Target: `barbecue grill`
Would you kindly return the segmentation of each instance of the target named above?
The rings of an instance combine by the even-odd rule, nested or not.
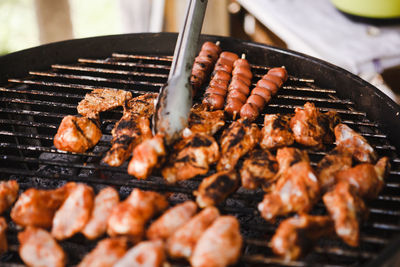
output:
[[[107,185],[115,186],[119,191],[121,198],[125,198],[133,188],[173,193],[170,198],[172,203],[177,203],[193,197],[192,192],[200,183],[201,177],[174,185],[167,185],[157,173],[146,180],[137,180],[126,174],[126,163],[120,167],[109,167],[101,163],[101,158],[110,147],[111,129],[122,113],[120,109],[101,114],[103,136],[96,148],[80,154],[59,151],[53,147],[53,137],[62,118],[70,114],[75,115],[78,102],[93,88],[112,88],[129,90],[135,95],[147,92],[157,92],[167,79],[177,34],[168,33],[107,36],[67,41],[41,46],[0,57],[0,175],[2,180],[17,179],[23,191],[30,187],[43,188],[57,188],[67,181],[81,181],[93,186],[96,191]],[[400,108],[393,101],[369,84],[346,71],[330,64],[301,54],[264,45],[216,36],[201,36],[201,41],[220,41],[222,49],[240,54],[245,53],[255,75],[254,81],[258,80],[270,67],[285,66],[290,76],[288,81],[265,109],[264,113],[293,113],[294,108],[304,105],[306,101],[312,102],[323,111],[336,110],[344,122],[364,136],[381,156],[391,157],[392,168],[385,187],[377,199],[368,203],[370,218],[362,224],[359,248],[349,247],[337,238],[321,239],[309,254],[297,261],[286,262],[274,255],[267,244],[278,224],[266,223],[256,212],[257,203],[262,200],[263,192],[240,189],[219,206],[221,212],[235,215],[240,221],[244,243],[243,254],[237,266],[346,266],[394,264],[397,259],[400,239],[394,239],[400,232],[400,159],[397,154],[400,144]],[[76,264],[97,244],[79,235],[60,243],[68,255],[68,265]],[[9,228],[8,233],[9,251],[0,257],[0,262],[6,266],[18,266],[23,264],[18,255],[17,227],[8,216]],[[314,165],[325,155],[326,151],[307,150]],[[312,211],[313,215],[327,213],[320,202]],[[187,262],[176,261],[171,266],[188,266]],[[262,125],[262,117],[257,124]]]

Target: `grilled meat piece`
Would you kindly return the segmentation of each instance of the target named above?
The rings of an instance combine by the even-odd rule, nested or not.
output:
[[[278,172],[274,180],[278,180],[280,176],[284,173],[293,165],[299,162],[310,162],[307,152],[296,148],[290,147],[285,147],[278,149],[276,154],[276,158],[279,167]]]
[[[242,245],[242,238],[239,229],[239,223],[235,217],[231,216],[221,216],[215,220],[211,226],[206,230],[197,243],[190,259],[191,265],[194,267],[224,267],[235,263],[239,258]]]
[[[133,266],[138,267],[161,267],[164,262],[165,258],[165,254],[162,241],[160,240],[155,240],[151,241],[145,241],[141,242],[129,250],[113,267],[129,267]]]
[[[168,204],[166,198],[158,193],[149,191],[142,191],[134,188],[128,198],[114,207],[107,223],[107,232],[110,236],[125,235],[129,237],[133,241],[137,241],[143,237],[145,224],[157,213],[167,208]]]
[[[6,233],[8,226],[6,221],[4,217],[0,217],[0,255],[8,251],[8,245]]]
[[[197,190],[193,193],[196,197],[196,201],[198,205],[202,208],[219,204],[223,201],[232,193],[236,191],[239,186],[240,179],[236,171],[220,171],[208,177],[203,179]]]
[[[235,121],[226,129],[224,131],[221,137],[221,157],[217,165],[217,171],[229,170],[233,170],[241,157],[254,148],[259,141],[260,137],[260,131],[255,123],[251,123],[251,122],[247,120],[240,119]]]
[[[22,232],[18,233],[18,238],[20,245],[19,250],[19,254],[21,258],[28,266],[36,267],[41,267],[45,266],[50,267],[61,267],[65,266],[66,260],[66,256],[62,248],[57,244],[56,240],[52,237],[50,233],[42,229],[33,227],[28,227]]]
[[[183,133],[183,137],[186,138],[193,134],[197,133],[201,133],[212,136],[222,127],[225,125],[224,112],[223,110],[208,111],[206,106],[202,104],[197,104],[192,107],[189,117],[188,122],[188,128],[184,129]]]
[[[323,143],[326,144],[330,144],[334,143],[335,139],[334,130],[335,126],[339,124],[342,121],[336,111],[328,111],[325,113],[319,113],[318,120],[319,125],[323,128],[325,133],[323,137]]]
[[[174,258],[185,258],[189,259],[192,254],[196,244],[204,232],[219,216],[219,212],[217,208],[213,207],[207,207],[193,217],[181,227],[171,235],[171,236],[167,241],[167,249],[170,256]]]
[[[278,165],[276,159],[269,151],[265,151],[260,149],[256,149],[251,151],[245,159],[241,168],[240,173],[243,188],[256,189],[260,187],[267,188],[275,181],[276,174],[278,169]]]
[[[264,118],[264,126],[261,131],[262,135],[262,139],[260,145],[264,149],[274,149],[278,148],[292,145],[294,142],[294,137],[289,125],[290,119],[290,115],[274,114],[269,115],[267,114]]]
[[[1,214],[10,208],[17,198],[18,197],[19,185],[17,181],[13,180],[8,180],[10,181],[1,181],[0,184],[0,214]]]
[[[99,192],[96,196],[94,200],[94,204],[90,219],[83,229],[82,232],[86,238],[91,239],[96,239],[102,235],[106,232],[107,224],[108,219],[113,209],[119,202],[119,197],[118,193],[114,188],[110,187],[106,187]]]
[[[128,113],[126,112],[132,113],[148,118],[150,118],[154,113],[155,102],[156,102],[158,95],[158,93],[145,93],[147,94],[140,95],[131,99],[128,100],[124,106],[124,113]]]
[[[363,162],[374,163],[377,159],[377,154],[371,146],[366,139],[346,125],[344,124],[338,124],[334,129],[336,140],[337,149],[340,151],[346,152],[354,156],[352,157],[359,162]]]
[[[54,144],[56,148],[65,151],[80,153],[84,152],[90,148],[94,147],[98,142],[102,135],[102,133],[97,123],[85,117],[80,117],[69,115],[64,117],[62,121],[54,138]]]
[[[119,106],[123,106],[126,101],[132,98],[131,92],[126,91],[122,90],[108,89],[93,89],[90,93],[86,94],[84,99],[79,102],[77,109],[79,114],[85,117],[93,119],[99,119],[99,113],[105,111],[113,109]]]
[[[367,218],[368,212],[363,200],[359,196],[356,189],[346,181],[342,181],[335,185],[334,189],[323,196],[324,203],[331,217],[335,224],[335,229],[338,236],[346,243],[351,246],[358,246],[359,242],[359,224],[361,220]]]
[[[56,239],[60,240],[68,238],[79,232],[84,228],[90,217],[92,211],[93,205],[94,194],[92,188],[84,184],[76,184],[76,186],[71,189],[67,197],[60,208],[56,212],[53,219],[53,225],[51,233]]]
[[[197,206],[195,202],[191,201],[186,201],[186,202],[179,204],[168,210],[160,217],[155,221],[151,224],[146,233],[148,239],[154,240],[159,239],[165,240],[169,238],[173,233],[188,221],[189,221],[191,217],[195,214],[197,210]]]
[[[85,256],[78,266],[79,267],[113,267],[115,263],[119,261],[123,257],[127,250],[127,242],[126,238],[119,237],[121,238],[107,238],[102,240],[98,242],[97,246],[89,253]]]
[[[333,224],[329,216],[315,216],[303,214],[298,216],[289,218],[281,222],[274,235],[271,240],[271,247],[274,253],[283,257],[286,261],[299,259],[297,258],[306,253],[313,245],[315,241],[322,237],[331,235],[334,231]]]
[[[134,148],[132,158],[129,163],[128,168],[128,174],[132,175],[139,179],[147,179],[151,173],[154,167],[158,166],[161,162],[166,154],[166,151],[164,143],[163,135],[158,134],[153,137],[145,140]]]
[[[174,183],[178,181],[185,180],[195,177],[197,175],[202,175],[208,173],[210,165],[217,162],[220,156],[218,144],[212,136],[201,134],[194,134],[187,138],[181,140],[174,146],[174,150],[176,153],[171,155],[166,165],[162,170],[162,175],[168,183]]]
[[[258,209],[265,220],[273,222],[278,215],[286,215],[292,212],[303,213],[309,212],[318,199],[319,195],[319,183],[316,175],[308,162],[303,161],[293,165],[285,172],[282,175],[277,182],[275,189],[271,192],[265,195],[263,201],[258,205]]]
[[[373,199],[377,197],[379,193],[382,189],[384,185],[384,181],[389,170],[390,166],[389,159],[386,157],[382,157],[375,165],[368,163],[363,163],[355,166],[355,167],[340,171],[336,175],[336,181],[346,181],[355,187],[357,192],[360,196],[364,198]]]

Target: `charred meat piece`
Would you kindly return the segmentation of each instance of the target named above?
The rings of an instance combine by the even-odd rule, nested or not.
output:
[[[8,251],[8,245],[6,233],[8,226],[6,221],[4,217],[0,217],[0,255]]]
[[[20,245],[19,250],[19,254],[24,263],[29,266],[38,267],[49,266],[56,267],[60,267],[65,266],[66,260],[66,256],[63,250],[57,243],[50,233],[42,229],[33,227],[28,227],[22,232],[18,233],[18,238]]]
[[[293,165],[285,172],[282,175],[277,182],[275,189],[271,192],[265,195],[263,201],[258,205],[258,209],[265,220],[273,222],[277,216],[284,215],[294,212],[301,213],[305,213],[311,210],[311,209],[318,199],[319,195],[319,183],[316,175],[308,162],[303,161]]]
[[[334,129],[336,140],[337,149],[340,151],[346,152],[354,156],[352,157],[359,162],[363,162],[374,163],[377,159],[377,154],[371,146],[366,139],[346,125],[344,124],[338,124]]]
[[[160,164],[166,154],[166,149],[164,143],[163,135],[158,134],[153,137],[145,140],[134,148],[132,158],[129,163],[128,168],[128,174],[132,175],[139,179],[147,179],[150,174],[154,168]]]
[[[162,241],[160,240],[156,240],[152,241],[145,241],[141,242],[129,250],[113,267],[129,267],[133,266],[138,267],[161,267],[164,262],[165,258],[165,254]]]
[[[119,197],[118,193],[114,188],[110,187],[106,187],[99,192],[96,196],[94,200],[94,204],[92,212],[90,218],[88,222],[85,226],[82,231],[86,238],[91,239],[96,239],[102,235],[106,232],[107,224],[108,219],[111,213],[113,208],[119,203]]]
[[[325,133],[323,137],[323,143],[326,144],[330,144],[334,143],[335,139],[334,130],[335,126],[339,124],[342,121],[336,111],[328,111],[325,113],[319,113],[318,120],[319,125],[323,128]]]
[[[384,185],[384,181],[388,172],[390,168],[389,158],[383,157],[375,165],[368,163],[363,163],[355,166],[355,167],[340,171],[336,175],[336,181],[346,181],[353,185],[360,196],[364,198],[372,199],[376,198],[382,189]]]
[[[77,267],[113,267],[115,263],[119,261],[123,257],[127,250],[127,242],[126,238],[108,238],[100,241],[95,248],[88,254],[84,258]]]
[[[217,205],[223,201],[232,193],[236,191],[239,186],[239,177],[236,171],[220,171],[206,178],[204,178],[199,186],[197,191],[194,192],[196,199],[197,204],[202,208]]]
[[[334,231],[333,224],[329,216],[315,216],[303,214],[298,216],[289,218],[281,222],[274,235],[271,240],[270,244],[274,253],[284,258],[286,261],[298,259],[301,255],[305,254],[313,245],[315,241],[322,237],[331,235]]]
[[[95,89],[87,94],[83,100],[79,102],[77,109],[79,114],[85,117],[93,119],[99,119],[99,113],[105,111],[113,109],[119,106],[123,106],[126,101],[132,98],[132,94],[128,91],[111,89]]]
[[[260,137],[260,131],[255,123],[251,123],[251,122],[247,120],[240,119],[235,121],[226,129],[224,131],[221,137],[221,157],[217,165],[217,171],[229,170],[233,170],[241,157],[254,148],[259,141]]]
[[[202,175],[208,173],[210,165],[217,162],[220,156],[218,144],[212,136],[201,134],[194,134],[187,138],[183,139],[174,146],[176,153],[170,156],[166,165],[162,170],[162,175],[168,183],[174,183],[178,181],[185,180],[195,177],[197,175]]]
[[[94,194],[92,188],[84,184],[78,184],[73,188],[71,189],[67,197],[60,208],[56,212],[53,219],[53,225],[51,233],[56,239],[60,240],[68,238],[79,232],[84,228],[90,217],[92,211],[93,205]]]
[[[18,196],[19,186],[18,182],[14,180],[11,180],[7,181],[1,181],[0,184],[0,214],[1,214],[10,208],[13,203],[14,203]]]
[[[168,204],[166,197],[155,192],[147,191],[142,191],[134,188],[128,198],[114,207],[107,223],[107,233],[111,236],[125,235],[133,241],[137,241],[141,239],[144,233],[144,228],[147,221],[153,217],[157,213],[167,208]]]
[[[208,111],[206,106],[202,104],[196,104],[191,110],[188,121],[188,128],[184,129],[183,133],[183,137],[186,138],[193,134],[197,133],[201,133],[212,136],[222,127],[225,125],[224,112],[223,110]]]
[[[290,128],[290,115],[273,114],[269,115],[267,114],[264,118],[264,126],[261,131],[262,135],[262,139],[260,145],[264,149],[274,149],[278,148],[292,145],[294,142],[294,137],[292,132]]]
[[[192,254],[196,244],[204,232],[219,216],[219,212],[217,208],[213,207],[207,207],[193,217],[186,223],[181,227],[168,239],[167,244],[167,249],[170,256],[174,258],[185,258],[189,259]]]
[[[278,165],[276,159],[269,151],[265,151],[260,149],[256,149],[251,151],[245,159],[241,168],[240,173],[243,188],[256,189],[260,187],[267,188],[275,181],[276,174],[278,169]]]
[[[197,243],[190,259],[191,265],[194,267],[224,267],[235,263],[239,258],[243,241],[239,229],[239,223],[235,217],[231,216],[221,216],[215,220],[213,224],[206,230]]]
[[[280,176],[284,173],[293,165],[299,162],[310,162],[307,152],[296,148],[290,147],[285,147],[277,150],[276,157],[276,159],[278,163],[278,168],[279,166],[278,172],[274,180],[278,180]]]
[[[54,144],[56,148],[64,151],[80,153],[84,152],[90,148],[94,147],[98,142],[102,135],[102,133],[97,124],[97,122],[91,120],[85,117],[80,117],[69,115],[64,117],[62,121],[54,138]]]
[[[144,117],[149,118],[154,114],[154,108],[158,95],[158,93],[148,93],[141,95],[128,100],[124,106],[124,113],[128,113],[127,112],[139,115]]]
[[[186,201],[185,203],[179,204],[172,208],[166,211],[162,216],[152,223],[148,229],[146,234],[148,239],[153,239],[151,240],[160,239],[165,240],[169,238],[173,233],[188,221],[189,221],[191,217],[195,214],[197,210],[197,206],[195,202],[191,201]]]

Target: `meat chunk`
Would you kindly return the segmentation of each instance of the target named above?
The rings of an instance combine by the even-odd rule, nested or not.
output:
[[[156,240],[152,241],[145,241],[141,242],[127,252],[122,259],[119,260],[113,267],[129,267],[133,266],[138,267],[161,267],[164,262],[165,258],[165,254],[162,241],[160,240]]]
[[[318,199],[320,193],[318,180],[313,170],[308,162],[303,161],[292,165],[286,172],[285,171],[277,182],[276,187],[273,191],[265,195],[263,201],[258,205],[258,209],[265,220],[273,222],[277,216],[286,215],[292,212],[302,213],[310,211],[311,209]]]
[[[28,227],[22,232],[18,233],[18,238],[20,245],[19,250],[19,254],[21,258],[27,266],[48,267],[60,267],[65,266],[66,260],[66,256],[63,250],[57,243],[53,237],[46,231],[42,229],[33,227]]]
[[[155,104],[158,96],[158,93],[145,93],[147,94],[140,95],[131,99],[128,100],[124,106],[124,113],[128,113],[127,112],[139,115],[148,118],[150,118],[154,113]]]
[[[278,172],[274,180],[278,180],[280,176],[284,173],[293,165],[299,162],[310,162],[307,152],[296,148],[290,147],[285,147],[277,150],[276,157],[276,159],[278,163],[278,168],[279,166]]]
[[[333,224],[329,216],[315,216],[303,214],[299,216],[289,218],[281,222],[270,242],[271,247],[274,253],[284,258],[286,261],[298,259],[301,255],[305,254],[313,245],[315,241],[322,237],[331,235],[334,231]]]
[[[97,123],[85,117],[80,117],[69,115],[64,117],[62,121],[54,138],[54,144],[57,149],[70,152],[82,153],[96,145],[100,139],[102,135],[102,133]]]
[[[127,242],[126,238],[120,238],[109,238],[101,240],[93,250],[85,256],[78,266],[79,267],[113,267],[115,263],[119,261],[123,257],[127,250]]]
[[[162,175],[168,183],[174,183],[178,181],[185,180],[195,177],[197,175],[202,175],[208,173],[210,165],[217,162],[220,156],[218,144],[212,136],[201,134],[194,134],[187,138],[183,139],[173,147],[176,153],[170,156],[166,165],[162,170]]]
[[[242,238],[239,229],[239,223],[235,217],[231,216],[221,216],[215,220],[213,224],[206,230],[197,243],[190,261],[193,267],[224,267],[236,263],[240,255],[242,244]]]
[[[371,146],[366,139],[345,124],[338,124],[334,129],[336,140],[337,149],[340,151],[346,152],[354,156],[352,157],[359,162],[366,162],[371,163],[375,162],[377,158],[377,154]]]
[[[0,184],[0,214],[1,214],[10,208],[11,206],[16,200],[18,196],[19,186],[18,182],[14,180],[11,180],[7,181],[1,181]]]
[[[82,231],[86,238],[91,239],[96,239],[102,235],[106,232],[107,224],[108,219],[113,209],[119,202],[119,197],[118,193],[114,188],[110,187],[106,187],[99,192],[96,196],[94,200],[94,204],[92,212],[89,220],[85,226]]]
[[[53,219],[53,225],[51,233],[56,239],[60,240],[68,238],[79,232],[84,228],[90,217],[92,211],[94,194],[92,188],[84,184],[77,184],[69,193],[66,199],[60,208],[56,212]]]
[[[260,131],[257,126],[257,125],[247,120],[240,119],[235,121],[226,129],[224,131],[221,137],[221,157],[217,165],[217,171],[228,170],[232,170],[236,165],[239,159],[249,151],[252,150],[259,141],[260,137]]]
[[[217,208],[213,207],[207,207],[193,217],[186,223],[175,232],[172,235],[167,242],[167,249],[170,256],[176,258],[185,258],[189,259],[193,252],[195,246],[200,238],[204,232],[219,216],[219,212]]]
[[[260,145],[264,149],[274,149],[278,148],[292,145],[294,142],[294,137],[292,132],[289,126],[290,119],[289,115],[274,114],[270,115],[266,114],[264,118],[264,126],[261,131],[262,135],[262,139]]]
[[[276,174],[278,169],[278,165],[276,159],[270,152],[259,149],[255,149],[248,154],[243,163],[240,173],[243,188],[256,189],[260,187],[267,188],[275,181]]]
[[[188,121],[188,128],[184,129],[183,133],[183,137],[186,138],[195,133],[200,133],[212,136],[222,127],[225,125],[224,111],[222,110],[208,111],[206,106],[201,104],[196,104],[191,110]]]
[[[135,242],[141,239],[144,233],[144,228],[147,221],[153,217],[157,213],[167,208],[168,204],[166,197],[155,192],[147,191],[142,191],[134,188],[128,198],[114,207],[107,223],[107,233],[111,236],[125,235]]]
[[[239,177],[236,171],[220,171],[206,178],[204,178],[199,186],[197,191],[194,192],[196,199],[197,204],[202,208],[219,204],[223,201],[232,193],[236,191],[239,186]]]
[[[84,99],[79,102],[77,109],[79,114],[85,117],[93,119],[99,119],[99,113],[105,111],[113,109],[119,106],[123,106],[126,101],[132,98],[132,94],[128,91],[111,89],[93,89],[90,93],[86,94]]]
[[[172,234],[189,220],[195,214],[197,210],[197,206],[195,202],[191,201],[186,201],[185,203],[179,204],[172,208],[166,211],[162,216],[152,223],[148,229],[146,234],[148,239],[160,239],[165,240],[169,238]]]
[[[132,175],[139,179],[147,179],[148,177],[156,166],[160,165],[163,159],[166,154],[166,149],[164,143],[163,135],[158,134],[153,137],[145,140],[134,148],[132,158],[129,163],[128,168],[128,174]]]
[[[8,251],[8,245],[6,233],[8,226],[6,221],[4,217],[0,217],[0,255]]]

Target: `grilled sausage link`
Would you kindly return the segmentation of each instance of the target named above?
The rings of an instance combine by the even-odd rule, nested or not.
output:
[[[283,67],[270,69],[257,83],[255,88],[251,91],[251,95],[247,99],[246,103],[241,107],[240,112],[240,118],[246,118],[250,120],[255,120],[259,115],[263,109],[266,103],[270,101],[271,97],[277,93],[279,89],[288,78],[287,70]]]
[[[211,80],[209,85],[205,93],[205,96],[202,103],[206,105],[212,110],[224,109],[225,99],[228,89],[228,86],[231,79],[231,74],[233,69],[234,63],[238,58],[236,54],[229,52],[222,52],[215,65]]]
[[[226,99],[225,112],[231,116],[235,119],[241,108],[246,102],[248,96],[250,92],[249,86],[251,85],[252,73],[250,68],[250,64],[248,62],[242,54],[242,58],[238,59],[234,62],[234,68],[232,72],[232,79],[230,84],[228,88],[228,94]]]
[[[221,53],[221,49],[218,44],[215,44],[211,42],[205,42],[202,46],[200,51],[194,62],[190,79],[192,85],[193,91],[193,97],[200,87],[205,83],[206,79],[210,74],[213,67],[218,58],[219,54]]]

